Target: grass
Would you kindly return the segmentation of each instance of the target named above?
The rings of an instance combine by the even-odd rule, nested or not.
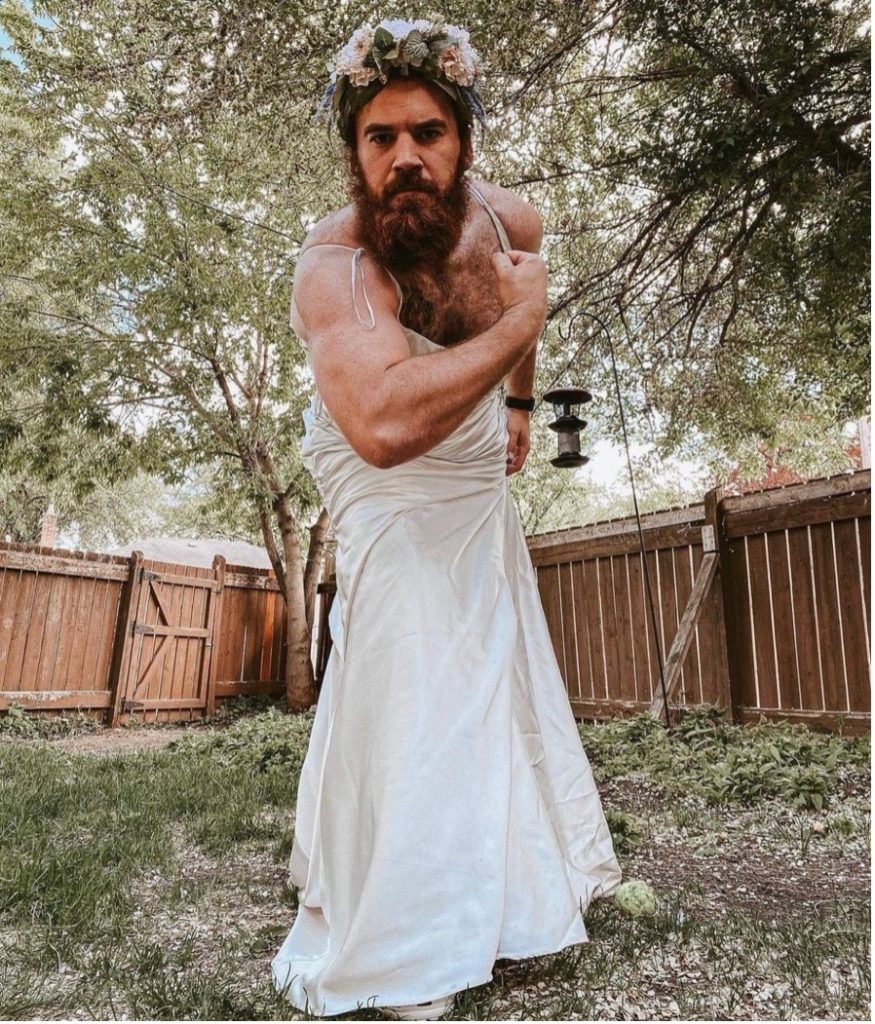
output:
[[[644,878],[658,893],[659,909],[653,918],[628,918],[611,899],[595,899],[585,915],[591,942],[553,955],[497,965],[492,982],[459,995],[452,1018],[473,1020],[642,1019],[870,1019],[869,848],[870,844],[869,739],[840,738],[793,726],[726,727],[711,708],[687,716],[672,735],[645,716],[581,727],[626,880]],[[67,750],[54,739],[92,728],[75,722],[50,727],[0,720],[0,1019],[308,1020],[277,995],[270,982],[269,963],[295,917],[296,895],[285,884],[297,783],[313,715],[290,717],[271,707],[247,715],[231,714],[191,730],[162,750],[94,755]],[[378,1011],[361,1010],[352,1019],[381,1019]]]

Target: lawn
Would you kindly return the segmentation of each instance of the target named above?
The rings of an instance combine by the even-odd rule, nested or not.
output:
[[[285,1003],[271,986],[269,963],[296,914],[296,895],[286,885],[298,772],[306,749],[313,713],[292,718],[263,702],[186,729],[140,728],[95,732],[84,718],[40,719],[13,713],[0,720],[0,1019],[312,1020]],[[848,739],[787,725],[725,726],[711,708],[685,717],[673,735],[647,716],[581,727],[625,877],[649,881],[659,897],[656,915],[637,919],[624,914],[613,898],[594,900],[585,915],[590,942],[555,955],[498,964],[493,981],[459,996],[452,1020],[870,1019],[870,738]],[[350,1019],[381,1019],[378,1011],[363,1009]]]

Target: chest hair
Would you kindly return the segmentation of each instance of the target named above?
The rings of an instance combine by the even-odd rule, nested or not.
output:
[[[497,295],[497,281],[491,255],[500,250],[494,227],[486,212],[478,210],[468,221],[459,244],[444,266],[436,267],[421,266],[397,275],[404,295],[400,318],[402,325],[445,347],[456,345],[481,333],[496,323],[502,314],[502,307]]]

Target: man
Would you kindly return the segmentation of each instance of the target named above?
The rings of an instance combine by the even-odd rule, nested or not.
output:
[[[532,397],[536,349],[546,310],[546,268],[537,254],[542,236],[541,218],[529,203],[505,189],[479,180],[474,183],[506,228],[513,250],[501,254],[494,225],[484,207],[470,198],[465,173],[473,163],[472,128],[438,84],[413,76],[393,78],[355,113],[346,138],[355,202],[321,220],[307,237],[300,256],[316,245],[322,249],[299,261],[294,290],[296,307],[309,333],[313,370],[318,390],[341,429],[364,460],[386,467],[427,452],[456,428],[484,395],[503,380],[508,396],[529,402]],[[351,304],[337,302],[337,283],[347,278],[349,258],[337,245],[365,248],[364,279],[377,322],[368,340]],[[529,409],[516,407],[507,409],[509,475],[522,469],[530,446]],[[398,296],[387,270],[397,278],[403,292],[402,323],[447,349],[425,365],[411,362],[408,342],[396,315]]]
[[[613,891],[621,874],[552,646],[523,532],[505,477],[520,470],[527,456],[535,351],[546,311],[546,268],[539,256],[541,221],[532,206],[503,188],[470,179],[473,119],[483,112],[476,91],[477,59],[463,30],[437,22],[388,20],[358,29],[338,57],[328,94],[349,158],[353,203],[321,220],[309,234],[296,265],[291,318],[317,382],[301,453],[323,496],[337,539],[337,594],[330,613],[332,646],[299,785],[290,878],[299,893],[297,917],[272,966],[275,985],[295,1007],[326,1017],[373,1004],[396,1019],[437,1019],[451,1008],[455,992],[491,981],[495,959],[534,956],[588,940],[581,914],[592,897]],[[502,381],[519,407],[504,407],[498,387]]]

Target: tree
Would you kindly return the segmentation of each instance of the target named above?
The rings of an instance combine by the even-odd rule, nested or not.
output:
[[[13,145],[0,156],[2,305],[0,439],[4,459],[47,480],[69,479],[83,491],[145,471],[173,485],[198,468],[221,466],[221,479],[253,510],[288,607],[290,707],[307,707],[315,694],[308,652],[313,590],[328,518],[300,458],[301,414],[313,388],[304,355],[287,328],[293,260],[310,223],[345,198],[340,148],[310,122],[330,54],[373,9],[359,0],[325,9],[303,2],[47,0],[34,15],[22,2],[0,0],[0,19],[23,63],[0,62],[0,115]],[[772,441],[784,418],[835,429],[866,406],[868,135],[864,13],[861,3],[607,0],[587,4],[542,0],[502,5],[449,0],[447,18],[468,25],[490,68],[487,99],[492,128],[479,148],[478,171],[527,194],[544,214],[552,284],[550,322],[541,350],[539,391],[566,372],[598,394],[614,396],[608,341],[614,346],[631,435],[651,438],[663,454],[711,450],[716,461],[756,438]],[[536,427],[539,448],[512,484],[530,525],[562,513],[578,519],[571,481],[548,466],[554,443],[541,418]],[[588,442],[623,436],[612,399],[594,405]]]
[[[823,420],[814,407],[828,405],[835,437],[846,419],[862,414],[869,402],[869,12],[864,4],[810,0],[609,0],[591,4],[534,4],[535,25],[512,45],[491,50],[509,80],[504,91],[517,147],[499,133],[489,154],[504,183],[528,188],[539,206],[550,210],[549,251],[558,286],[551,313],[560,337],[591,336],[590,348],[576,363],[578,374],[604,392],[612,386],[605,336],[575,314],[587,309],[601,316],[613,333],[636,433],[649,432],[664,452],[678,451],[697,431],[723,453],[758,435],[768,443],[789,409],[802,423]],[[647,421],[658,412],[659,429]],[[555,351],[557,365],[568,357]]]

